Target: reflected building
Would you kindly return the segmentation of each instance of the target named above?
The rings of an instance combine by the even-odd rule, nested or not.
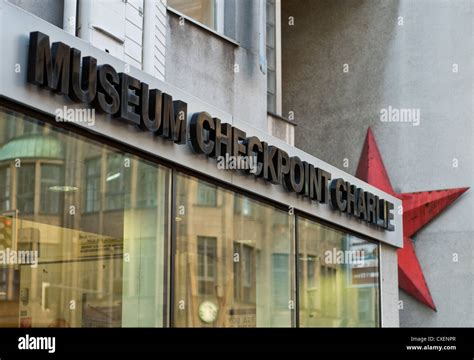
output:
[[[17,112],[2,108],[0,115],[1,138],[0,149],[0,172],[2,219],[12,223],[11,237],[3,239],[2,248],[38,252],[38,265],[2,265],[2,309],[6,309],[0,320],[2,326],[69,327],[173,326],[182,327],[214,326],[219,327],[374,326],[378,325],[378,257],[376,245],[292,213],[283,207],[270,204],[177,170],[153,163]],[[325,261],[327,251],[345,251],[362,246],[368,249],[371,266],[365,269],[376,275],[358,282],[351,264],[332,264]],[[296,258],[296,233],[299,239]]]

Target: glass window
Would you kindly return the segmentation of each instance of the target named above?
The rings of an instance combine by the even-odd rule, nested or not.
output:
[[[141,161],[138,165],[137,176],[137,187],[145,190],[137,194],[136,207],[155,207],[158,201],[157,196],[157,192],[158,180],[154,166]]]
[[[42,132],[42,128],[40,124],[40,123],[35,120],[29,120],[31,121],[26,121],[22,124],[24,124],[23,131],[23,135],[34,135],[41,134]]]
[[[378,250],[377,245],[335,229],[320,224],[304,218],[298,217],[299,273],[299,311],[300,326],[307,327],[379,327],[379,283]]]
[[[0,216],[0,222],[13,224],[16,230],[11,233],[15,238],[19,249],[38,259],[37,268],[29,264],[5,265],[0,272],[0,327],[160,327],[166,323],[168,294],[165,286],[168,260],[166,243],[168,239],[169,192],[171,172],[168,168],[147,162],[129,154],[95,141],[55,127],[36,119],[0,107],[0,134],[17,122],[20,129],[33,128],[25,125],[33,121],[37,132],[48,132],[48,137],[28,136],[0,137],[0,201],[14,214],[18,210],[18,217]],[[146,208],[134,206],[147,198],[153,198]],[[138,182],[139,169],[146,169],[146,177]],[[105,211],[100,206],[101,201],[115,211]],[[74,311],[70,310],[70,301],[76,302]],[[12,153],[12,149],[21,149],[21,154]],[[19,167],[15,166],[17,157],[21,160]],[[54,155],[51,146],[58,150]],[[83,204],[86,211],[79,211]]]
[[[379,255],[377,245],[347,233],[298,216],[290,216],[287,211],[189,175],[144,160],[104,144],[0,107],[0,228],[0,248],[17,246],[38,259],[38,266],[6,265],[0,269],[0,309],[0,326],[43,327],[158,327],[168,324],[168,311],[171,315],[170,325],[180,327],[294,327],[298,318],[301,326],[349,327],[353,326],[370,327],[379,326]],[[47,136],[1,136],[15,122],[20,130],[31,120]],[[295,234],[298,234],[298,264],[295,263]],[[177,226],[171,238],[169,219]],[[69,301],[75,301],[75,311],[69,311]],[[299,307],[294,305],[298,289]],[[297,268],[299,288],[295,286]],[[169,193],[173,179],[173,196]],[[174,207],[178,213],[170,214]]]
[[[198,237],[197,245],[198,245],[197,253],[198,257],[197,261],[198,271],[198,284],[199,294],[204,295],[208,295],[213,293],[216,282],[216,278],[217,258],[216,254],[217,244],[217,239],[212,237]]]
[[[276,101],[276,94],[277,90],[276,81],[276,7],[275,0],[266,0],[266,14],[267,18],[266,31],[266,46],[267,68],[267,107],[269,112],[275,113],[277,112]]]
[[[207,183],[203,181],[199,181],[198,183],[197,198],[197,205],[202,206],[209,206],[213,207],[217,206],[217,187],[211,184]]]
[[[273,283],[278,284],[284,284],[288,282],[288,278],[286,275],[287,270],[290,265],[289,258],[287,254],[274,254],[272,259],[273,263]],[[275,306],[281,309],[288,307],[288,302],[284,301],[290,297],[288,291],[289,287],[287,283],[287,286],[282,286],[274,287],[273,296]]]
[[[235,203],[235,208],[234,210],[236,214],[240,214],[246,216],[252,216],[252,207],[249,198],[236,195],[234,205]]]
[[[130,202],[130,167],[131,163],[129,158],[121,154],[111,153],[107,157],[107,172],[105,180],[106,182],[105,205],[105,210],[116,210],[124,207],[128,207]]]
[[[216,0],[168,0],[167,5],[185,15],[195,20],[212,29],[217,30],[216,11]]]
[[[288,327],[293,325],[293,310],[290,305],[294,298],[294,265],[292,253],[294,240],[292,224],[294,217],[288,216],[287,212],[259,202],[250,198],[245,198],[254,216],[250,217],[236,211],[235,200],[243,196],[213,185],[219,199],[219,208],[193,206],[199,198],[196,193],[205,182],[184,174],[176,173],[176,196],[178,203],[185,208],[184,213],[179,213],[179,225],[176,229],[176,248],[173,289],[175,298],[173,325],[180,327],[199,327],[203,326],[226,327],[242,327],[273,326]],[[201,309],[209,306],[218,310],[207,315]],[[273,297],[277,293],[280,297],[279,302],[275,302]],[[187,306],[179,306],[180,302]]]
[[[59,212],[60,190],[62,185],[62,166],[58,165],[45,164],[41,164],[41,181],[40,188],[41,186],[40,212],[50,214],[56,214]]]
[[[96,212],[100,210],[100,206],[101,200],[100,196],[101,194],[100,188],[101,182],[101,160],[100,156],[95,158],[85,160],[85,186],[86,184],[85,193],[85,212]]]
[[[21,164],[20,162],[20,166],[16,168],[17,181],[16,198],[17,208],[20,214],[33,214],[35,209],[35,175],[35,164]]]
[[[0,168],[0,210],[9,210],[11,206],[10,201],[10,184],[11,180],[10,175],[10,168],[9,166],[5,166]]]

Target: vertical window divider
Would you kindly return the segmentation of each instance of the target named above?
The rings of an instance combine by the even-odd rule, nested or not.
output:
[[[169,220],[168,241],[164,243],[167,247],[168,261],[168,272],[166,281],[167,289],[169,293],[166,300],[169,300],[169,304],[167,304],[167,325],[170,327],[174,327],[174,322],[175,296],[174,292],[175,276],[175,266],[176,232],[176,209],[177,204],[176,193],[177,186],[176,185],[176,170],[171,167],[171,180],[169,185],[170,203],[169,210],[170,208]]]
[[[295,305],[294,307],[293,316],[294,322],[293,320],[294,327],[299,327],[299,260],[299,252],[298,229],[298,216],[294,212],[294,218],[293,225],[294,227],[293,232],[294,240],[293,244],[294,248],[294,262],[295,260],[294,269],[295,273],[293,282],[294,284]]]

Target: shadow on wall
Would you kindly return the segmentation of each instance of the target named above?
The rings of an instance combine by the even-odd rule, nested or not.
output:
[[[377,122],[379,114],[376,110],[382,106],[383,99],[384,73],[388,62],[390,45],[395,36],[399,5],[399,0],[371,1],[367,0],[335,1],[331,0],[282,0],[282,56],[283,108],[285,117],[293,110],[297,126],[295,136],[296,146],[350,173],[354,173],[367,128]],[[349,168],[343,168],[343,158],[349,158]],[[337,147],[339,143],[344,144],[344,154]],[[335,143],[328,144],[328,138]]]

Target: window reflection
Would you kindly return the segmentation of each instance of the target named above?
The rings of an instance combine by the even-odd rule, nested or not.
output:
[[[0,263],[0,326],[31,327],[110,327],[133,326],[164,326],[165,238],[168,234],[167,214],[170,205],[168,191],[170,171],[164,167],[149,163],[110,147],[54,127],[19,113],[0,107],[0,252],[7,249],[38,253],[38,267],[31,267],[30,263],[16,264]]]
[[[17,183],[16,181],[17,191],[16,196],[17,208],[21,213],[26,214],[33,214],[34,212],[35,198],[34,200],[35,180],[35,164],[28,164],[24,163],[19,168],[15,168],[16,172]]]
[[[379,326],[378,249],[376,245],[338,230],[330,228],[208,182],[174,171],[174,198],[170,197],[171,173],[169,169],[13,111],[0,107],[0,252],[9,249],[38,254],[38,266],[0,263],[0,326],[19,327],[157,327],[167,325],[168,312],[172,313],[170,325],[181,327],[294,327],[297,315],[301,326]],[[354,262],[339,262],[326,256],[339,251],[364,254]],[[295,270],[299,269],[299,315],[296,311]],[[295,263],[295,233],[298,233],[298,268]],[[171,237],[168,221],[171,216],[175,225],[174,238]],[[173,280],[167,280],[170,259],[173,265]],[[172,241],[173,254],[168,254],[168,244]],[[172,200],[177,213],[171,214]],[[171,296],[173,303],[166,303]]]
[[[10,166],[4,166],[0,168],[0,210],[5,210],[10,209],[10,187],[11,183],[10,172]]]
[[[85,212],[96,212],[100,210],[100,200],[101,162],[99,157],[94,158],[85,160],[85,184],[86,188],[85,203]]]
[[[46,214],[57,214],[59,211],[61,186],[63,177],[62,170],[62,166],[53,164],[41,164],[40,171],[41,171],[40,186],[41,195],[40,202],[40,212]]]
[[[176,239],[174,297],[177,303],[174,309],[174,325],[181,327],[192,327],[209,326],[222,327],[293,326],[290,302],[294,299],[294,263],[292,263],[293,235],[292,225],[293,217],[289,217],[286,212],[264,204],[189,176],[177,174],[177,194],[178,216]],[[210,320],[201,316],[200,307],[211,302],[218,309],[215,318]],[[203,189],[213,189],[213,201],[206,201],[207,207],[201,207],[203,198],[198,195]]]
[[[375,327],[379,325],[378,289],[378,249],[377,245],[356,237],[309,220],[299,217],[298,222],[299,256],[299,311],[300,326],[313,327]]]

